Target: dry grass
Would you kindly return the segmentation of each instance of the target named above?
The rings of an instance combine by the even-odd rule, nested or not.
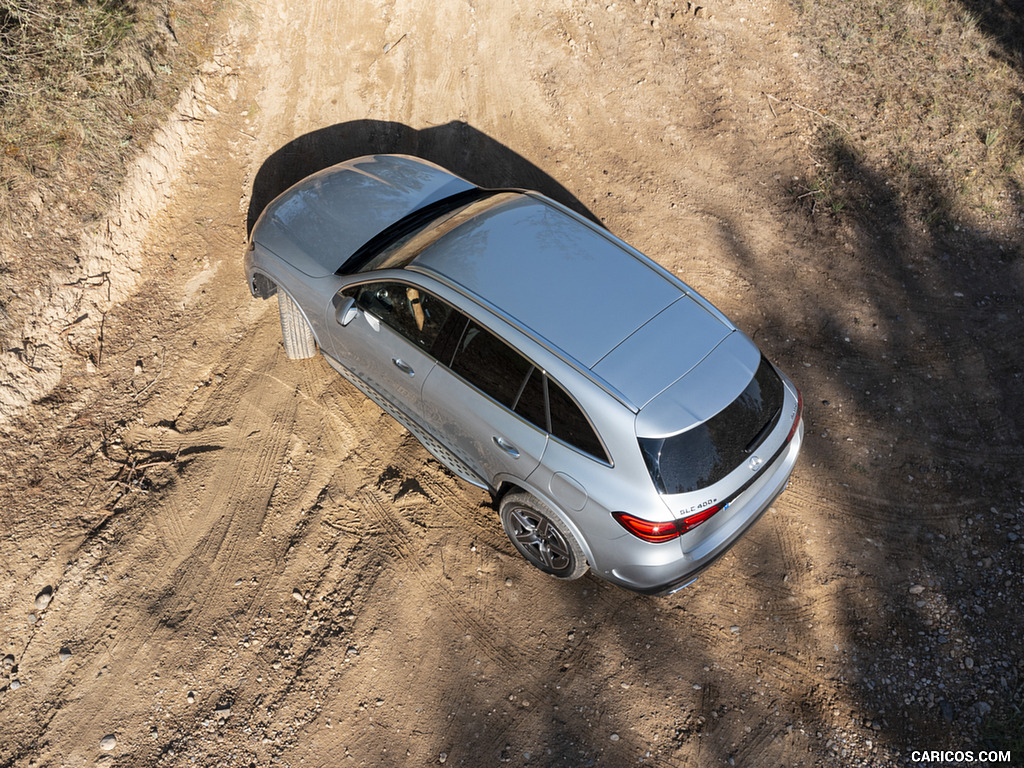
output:
[[[1020,193],[1024,180],[1024,79],[1015,56],[979,28],[977,19],[951,0],[868,0],[864,2],[807,2],[799,8],[803,36],[820,52],[821,82],[832,84],[830,116],[849,131],[848,135],[824,125],[818,136],[820,175],[813,183],[833,210],[861,209],[873,204],[872,196],[854,170],[867,170],[874,178],[888,181],[893,200],[930,227],[986,226],[1020,217]]]
[[[50,274],[73,263],[80,231],[104,212],[130,161],[142,147],[208,51],[214,26],[205,22],[214,13],[216,0],[193,3],[177,0],[0,0],[0,275],[0,350],[16,343],[25,296],[45,286]]]

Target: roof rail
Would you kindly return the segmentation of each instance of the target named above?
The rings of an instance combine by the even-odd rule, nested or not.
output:
[[[428,276],[458,293],[512,326],[585,377],[634,413],[638,413],[640,408],[623,393],[582,363],[546,338],[496,306],[445,275],[421,264],[412,263],[403,268]]]

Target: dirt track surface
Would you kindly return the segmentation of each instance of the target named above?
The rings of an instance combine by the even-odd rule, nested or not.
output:
[[[96,367],[66,351],[60,382],[2,426],[7,442],[0,511],[0,654],[10,654],[0,679],[0,765],[429,765],[902,765],[908,749],[979,749],[977,719],[1020,691],[1021,495],[1014,481],[1021,456],[1020,267],[938,259],[912,224],[901,231],[839,228],[809,212],[798,191],[811,163],[805,147],[817,117],[797,105],[815,103],[786,4],[734,0],[695,14],[669,2],[436,3],[252,0],[234,9],[220,46],[123,195],[122,238],[103,255],[109,279],[78,284],[104,321],[65,328],[69,349],[95,352]],[[595,218],[709,296],[790,373],[806,394],[807,448],[788,491],[740,543],[696,584],[671,598],[646,599],[593,579],[561,584],[528,567],[505,539],[489,498],[447,474],[414,439],[318,360],[289,363],[282,352],[275,303],[250,299],[240,267],[248,227],[271,197],[313,170],[363,153],[394,151],[423,155],[484,186],[535,187]]]

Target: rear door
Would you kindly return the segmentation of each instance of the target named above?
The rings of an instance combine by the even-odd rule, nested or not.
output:
[[[543,377],[522,355],[471,319],[465,325],[454,344],[450,366],[438,365],[432,368],[422,390],[422,405],[425,419],[444,436],[449,448],[477,474],[496,487],[496,477],[503,474],[526,479],[538,465],[548,439],[545,429]]]

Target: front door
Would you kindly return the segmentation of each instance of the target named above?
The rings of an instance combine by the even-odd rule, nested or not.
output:
[[[389,281],[366,283],[344,289],[343,294],[354,298],[359,311],[349,323],[343,326],[334,315],[333,307],[329,309],[327,325],[334,356],[341,364],[393,406],[417,421],[422,421],[420,400],[423,383],[437,362],[430,350],[450,311],[449,305],[405,283]]]

